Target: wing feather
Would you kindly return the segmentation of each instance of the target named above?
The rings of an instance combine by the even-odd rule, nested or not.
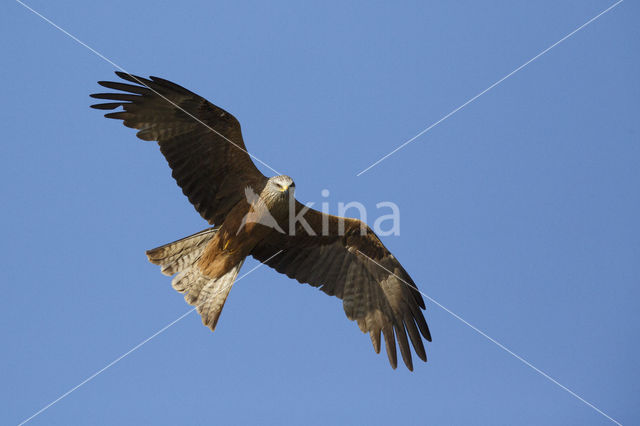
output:
[[[380,352],[382,335],[390,363],[395,368],[397,364],[396,340],[405,365],[412,371],[413,364],[409,340],[419,358],[426,361],[426,354],[422,338],[431,341],[431,336],[422,312],[425,307],[423,299],[414,282],[394,256],[388,251],[373,232],[360,221],[332,216],[327,217],[321,212],[310,209],[303,216],[316,235],[309,234],[300,226],[294,235],[288,235],[273,231],[250,252],[254,257],[280,272],[303,283],[318,287],[327,294],[336,296],[342,299],[345,313],[348,318],[357,322],[360,329],[369,334],[375,351]],[[322,225],[327,220],[330,228],[323,233]],[[339,220],[344,220],[344,232],[340,232]],[[280,250],[284,251],[271,260],[268,259]],[[298,203],[296,212],[305,207]],[[288,224],[280,224],[282,229],[288,229]]]
[[[94,98],[108,101],[91,106],[96,109],[112,110],[122,106],[122,111],[107,113],[104,117],[122,120],[124,125],[138,130],[137,135],[142,140],[158,142],[161,151],[172,169],[172,175],[195,208],[209,223],[220,225],[233,206],[243,199],[243,190],[248,184],[258,188],[267,180],[258,170],[247,152],[242,136],[239,122],[232,115],[185,88],[169,81],[158,77],[145,78],[116,71],[116,75],[129,83],[106,81],[97,82],[102,86],[120,92],[91,94]]]

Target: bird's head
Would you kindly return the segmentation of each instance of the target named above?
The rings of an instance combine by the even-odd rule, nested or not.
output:
[[[289,196],[293,196],[295,189],[295,184],[293,180],[289,176],[283,175],[271,177],[268,181],[267,185],[267,189],[272,195],[280,197],[285,198]]]

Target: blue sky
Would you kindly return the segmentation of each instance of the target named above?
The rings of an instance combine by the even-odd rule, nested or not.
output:
[[[401,209],[401,234],[383,239],[425,293],[623,424],[640,423],[640,344],[640,242],[639,5],[624,2],[359,178],[357,173],[614,3],[605,1],[343,3],[255,2],[51,2],[32,0],[29,5],[131,73],[164,77],[190,88],[238,117],[249,151],[295,180],[299,200],[322,202],[321,189],[330,189],[329,202],[334,213],[338,202],[360,201],[373,213],[379,201],[394,201]],[[207,226],[177,188],[156,145],[135,139],[134,132],[88,108],[98,80],[112,79],[115,68],[17,3],[9,1],[0,5],[3,153],[0,257],[2,261],[0,424],[19,423],[190,309],[143,252]],[[426,315],[433,334],[428,363],[392,371],[384,355],[375,355],[367,336],[345,317],[340,302],[263,266],[234,286],[215,333],[202,326],[197,314],[191,314],[32,420],[31,424],[457,424],[610,424],[609,420],[527,366],[429,300]],[[243,273],[258,264],[250,259]]]

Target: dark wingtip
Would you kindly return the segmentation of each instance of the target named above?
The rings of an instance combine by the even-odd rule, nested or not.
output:
[[[122,111],[118,111],[120,112],[114,112],[103,115],[107,118],[116,119],[124,119],[124,118],[121,114],[125,113]]]
[[[115,71],[115,74],[122,79],[145,87],[150,87],[153,83],[152,81],[146,78],[139,76],[120,71]]]
[[[396,343],[395,339],[394,330],[392,326],[386,326],[382,329],[382,333],[384,337],[385,343],[385,347],[389,361],[393,369],[397,369],[397,358]]]
[[[381,330],[378,329],[377,331],[375,330],[371,330],[370,332],[370,336],[374,349],[374,350],[378,355],[380,352],[381,347],[380,336]]]
[[[114,71],[116,75],[122,79],[135,83],[139,84],[143,84],[140,82],[148,81],[147,79],[131,74],[121,71]]]
[[[106,103],[96,104],[90,105],[91,108],[103,110],[111,110],[119,107],[123,104],[118,102],[119,103]]]

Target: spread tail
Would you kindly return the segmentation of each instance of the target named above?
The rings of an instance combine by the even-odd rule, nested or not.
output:
[[[149,261],[162,267],[161,272],[166,275],[171,276],[188,268],[196,263],[199,259],[208,243],[215,235],[219,228],[209,228],[171,243],[146,251]],[[175,289],[181,292],[186,291],[184,290]]]
[[[214,330],[230,290],[244,261],[244,259],[234,266],[224,275],[215,280],[201,273],[197,263],[206,247],[219,228],[210,228],[203,231],[157,248],[146,251],[149,261],[162,267],[161,272],[166,275],[178,274],[172,279],[172,287],[180,293],[185,293],[185,300],[190,304],[196,306],[198,312],[201,316],[203,324]]]

